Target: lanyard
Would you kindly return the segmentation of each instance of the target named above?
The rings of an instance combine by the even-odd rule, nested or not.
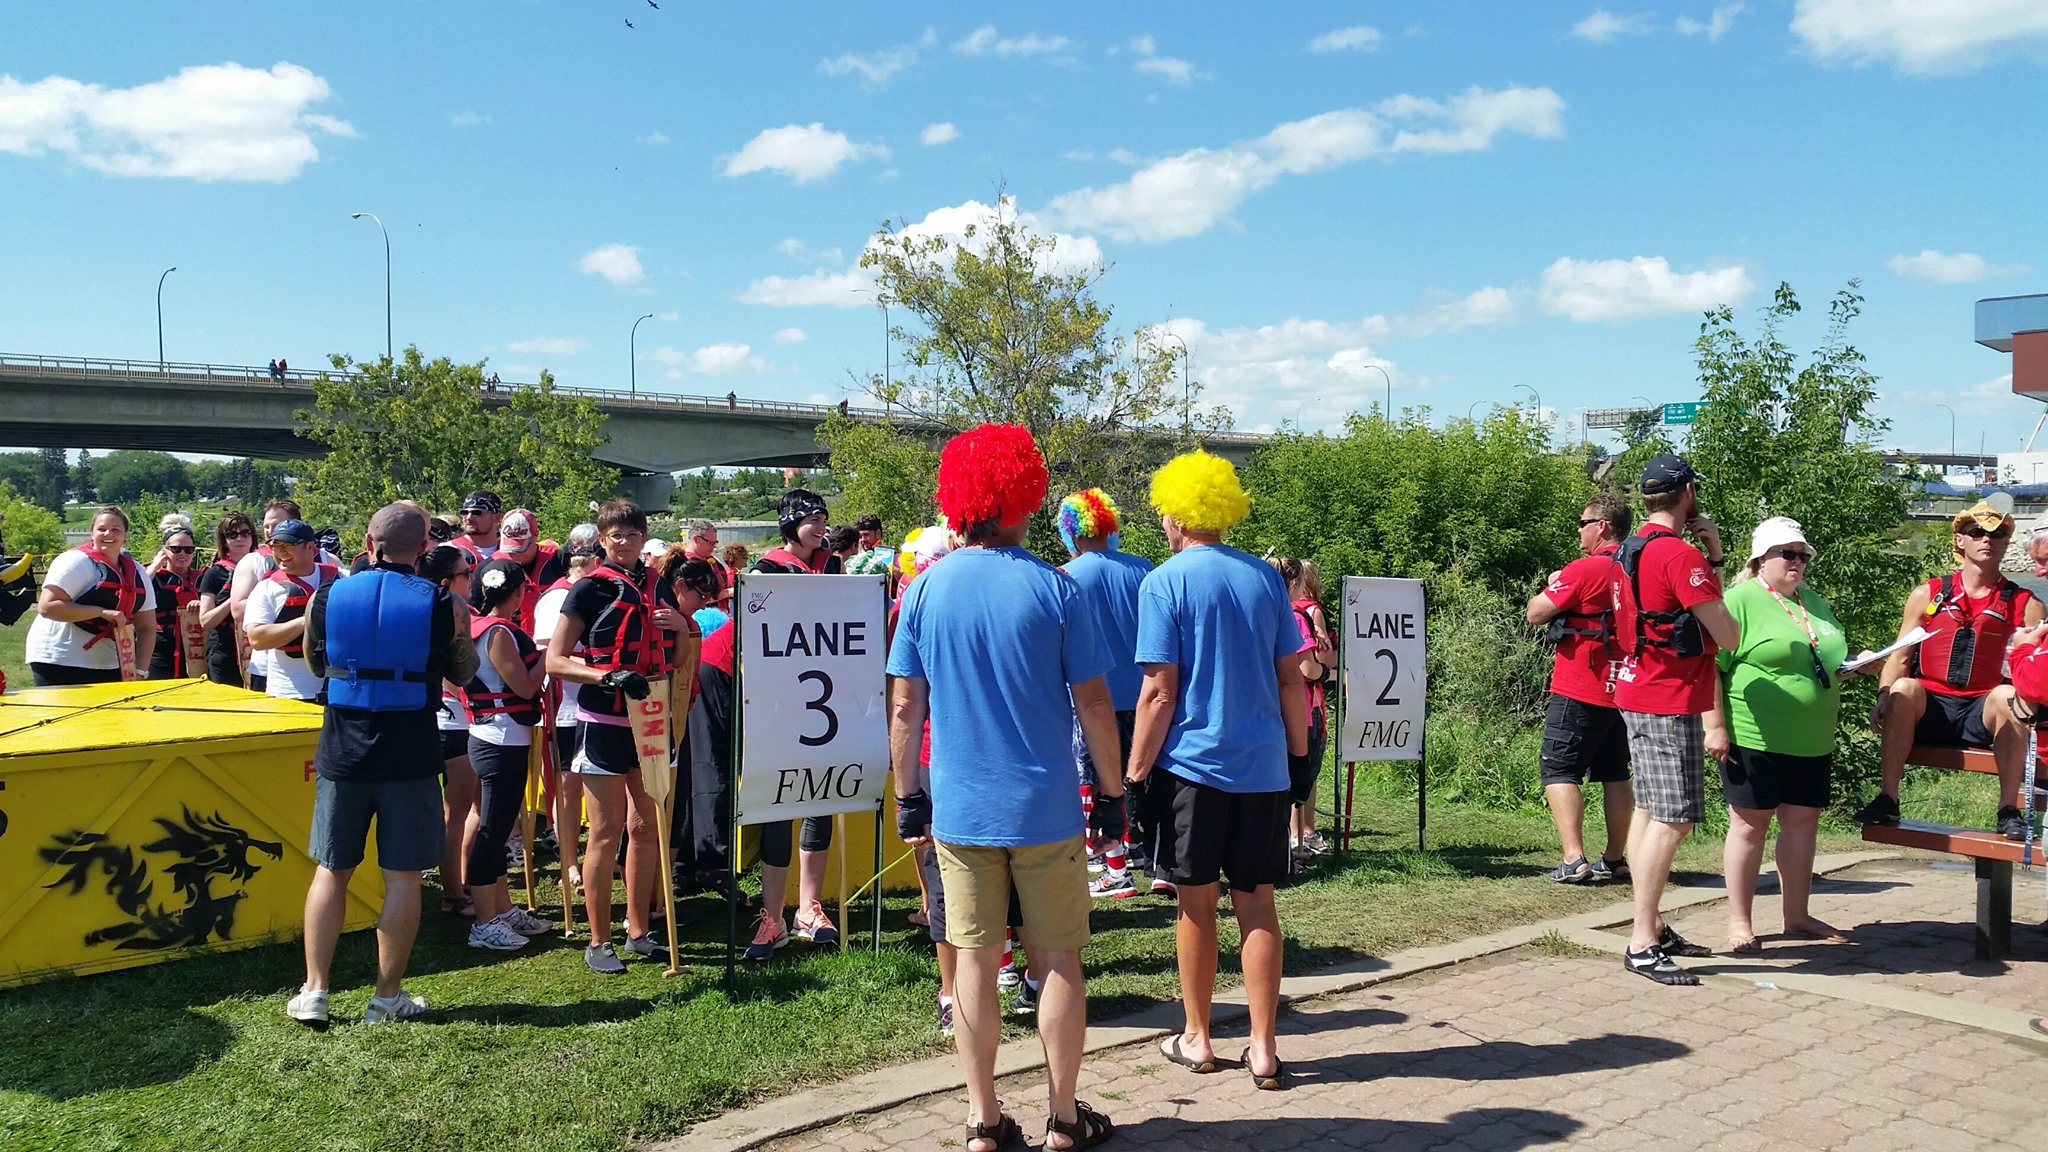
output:
[[[1791,605],[1772,588],[1766,585],[1767,590],[1785,611],[1787,615],[1798,623],[1808,638],[1810,644],[1817,648],[1818,639],[1810,623],[1810,616],[1803,603],[1803,598],[1795,591],[1795,598],[1800,610],[1798,616],[1793,614]]]

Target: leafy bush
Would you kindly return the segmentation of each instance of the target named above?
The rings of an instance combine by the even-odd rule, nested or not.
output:
[[[4,480],[0,480],[0,517],[4,517],[4,523],[0,523],[0,537],[5,537],[7,553],[14,556],[28,551],[44,557],[64,549],[64,536],[58,516],[25,498]]]

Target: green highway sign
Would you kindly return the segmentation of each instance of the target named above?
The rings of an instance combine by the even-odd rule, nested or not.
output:
[[[1675,402],[1664,404],[1662,410],[1662,423],[1668,425],[1688,425],[1694,423],[1699,410],[1703,406],[1703,402]]]

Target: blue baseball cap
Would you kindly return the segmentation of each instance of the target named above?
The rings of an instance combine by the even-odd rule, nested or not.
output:
[[[298,519],[288,519],[277,524],[269,531],[268,542],[275,543],[300,544],[311,543],[317,540],[318,536],[314,528],[305,521]]]

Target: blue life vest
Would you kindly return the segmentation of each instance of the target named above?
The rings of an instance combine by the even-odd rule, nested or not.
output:
[[[426,673],[432,636],[432,618],[438,590],[433,582],[411,574],[377,569],[334,582],[327,596],[324,622],[329,705],[378,712],[422,710],[430,705],[430,679]]]

